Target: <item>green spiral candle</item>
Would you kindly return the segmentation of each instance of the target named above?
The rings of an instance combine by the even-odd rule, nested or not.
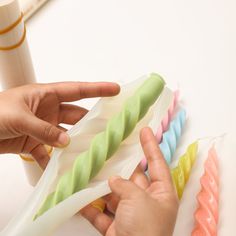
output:
[[[151,105],[153,105],[163,90],[165,83],[163,79],[158,74],[151,74],[139,88],[135,91],[133,95],[127,99],[121,111],[110,119],[107,124],[105,131],[98,133],[91,141],[89,149],[79,155],[74,162],[72,169],[66,173],[60,178],[56,187],[56,190],[49,195],[35,217],[35,219],[54,206],[80,190],[86,187],[91,179],[98,174],[99,170],[103,167],[104,163],[114,154],[119,147],[122,141],[129,136],[134,129],[137,123],[145,116]]]

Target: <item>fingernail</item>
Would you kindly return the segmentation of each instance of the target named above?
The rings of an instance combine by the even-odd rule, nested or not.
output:
[[[59,147],[60,146],[62,146],[63,147],[68,145],[70,141],[70,139],[67,133],[61,133],[58,138]]]
[[[122,178],[119,176],[113,176],[111,177],[110,178],[111,183],[112,182],[117,180]]]

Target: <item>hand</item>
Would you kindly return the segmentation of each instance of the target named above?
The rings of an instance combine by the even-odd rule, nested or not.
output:
[[[172,181],[169,169],[156,143],[156,140],[152,132],[149,128],[144,128],[141,133],[141,143],[146,157],[148,161],[149,172],[150,176],[150,182],[147,178],[140,167],[137,168],[130,180],[125,180],[118,177],[112,177],[109,182],[112,194],[105,197],[108,210],[114,214],[114,217],[109,217],[110,213],[108,214],[103,213],[94,207],[88,206],[81,211],[82,215],[90,221],[103,235],[110,236],[171,236],[173,232],[175,224],[178,208],[178,198],[174,187]]]
[[[41,167],[45,168],[49,159],[48,153],[45,149],[44,144],[56,147],[65,147],[69,142],[69,137],[63,128],[58,125],[61,123],[72,125],[82,118],[87,112],[87,110],[81,107],[69,104],[65,104],[62,102],[70,102],[85,98],[95,97],[110,96],[116,95],[119,91],[119,87],[117,84],[104,82],[98,83],[93,83],[66,82],[62,83],[42,84],[32,84],[8,90],[0,93],[0,153],[20,153],[31,154]]]

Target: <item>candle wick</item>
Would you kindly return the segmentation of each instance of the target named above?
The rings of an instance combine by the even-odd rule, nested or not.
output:
[[[226,132],[222,134],[217,136],[208,136],[202,137],[198,139],[197,140],[197,141],[201,141],[208,140],[211,142],[215,141],[216,139],[220,139],[225,137],[228,133],[226,133]]]

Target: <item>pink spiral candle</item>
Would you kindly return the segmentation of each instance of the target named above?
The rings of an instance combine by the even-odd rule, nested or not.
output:
[[[155,134],[157,141],[158,145],[162,141],[163,133],[167,131],[169,127],[169,125],[174,116],[175,112],[175,109],[178,103],[179,97],[179,90],[176,90],[174,93],[173,101],[172,102],[165,117],[163,119],[160,126],[157,131],[156,136]],[[147,161],[145,156],[141,162],[142,169],[145,170],[147,169]]]
[[[165,117],[164,117],[158,130],[156,134],[157,142],[159,144],[161,142],[162,138],[164,132],[168,130],[170,122],[173,118],[175,111],[175,109],[178,103],[179,95],[179,90],[176,90],[174,93],[174,97],[172,102]]]
[[[219,209],[219,175],[217,155],[214,145],[208,152],[208,157],[205,163],[205,170],[204,174],[201,178],[200,181],[202,189],[197,196],[197,199],[199,204],[198,208],[195,213],[195,222],[196,222],[194,230],[192,232],[192,236],[217,236],[218,213]]]

